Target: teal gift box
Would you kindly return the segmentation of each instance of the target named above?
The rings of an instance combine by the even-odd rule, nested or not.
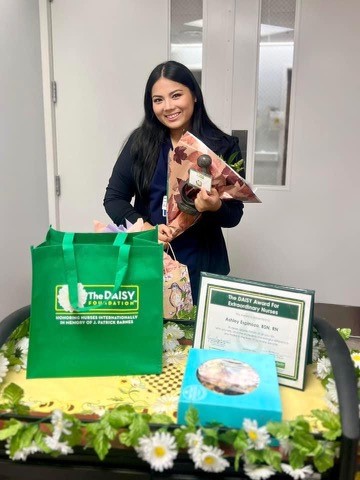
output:
[[[222,351],[192,348],[189,353],[181,389],[178,408],[178,423],[185,424],[185,415],[190,406],[194,407],[198,410],[200,423],[202,425],[215,422],[230,428],[241,428],[244,419],[257,420],[259,426],[263,425],[270,421],[280,421],[282,417],[282,408],[274,355],[270,354]]]

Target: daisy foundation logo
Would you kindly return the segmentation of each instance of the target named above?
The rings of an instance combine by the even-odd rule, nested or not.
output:
[[[124,285],[116,292],[113,291],[114,285],[85,285],[78,282],[78,306],[72,305],[70,301],[68,285],[57,285],[55,288],[55,312],[56,318],[62,324],[89,324],[98,325],[121,324],[132,323],[137,317],[139,309],[139,285]]]

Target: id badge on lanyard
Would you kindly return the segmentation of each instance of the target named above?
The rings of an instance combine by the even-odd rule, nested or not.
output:
[[[162,205],[162,214],[165,219],[167,219],[167,195],[165,195],[163,196]]]

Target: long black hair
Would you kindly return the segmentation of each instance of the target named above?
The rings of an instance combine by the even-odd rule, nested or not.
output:
[[[151,73],[146,84],[144,98],[144,104],[145,116],[139,128],[134,131],[132,135],[132,148],[131,152],[134,158],[133,169],[134,177],[139,195],[145,195],[148,193],[157,162],[161,146],[165,140],[168,134],[168,128],[157,119],[153,111],[152,92],[153,85],[162,77],[184,85],[189,88],[195,99],[193,115],[191,121],[191,132],[200,139],[205,137],[209,140],[216,143],[216,141],[225,135],[210,119],[205,108],[202,92],[192,72],[184,65],[175,61],[166,61],[156,66]]]

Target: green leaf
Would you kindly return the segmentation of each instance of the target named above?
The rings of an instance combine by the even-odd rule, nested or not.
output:
[[[12,355],[8,357],[9,365],[9,367],[17,365],[23,365],[23,361],[15,356],[13,355]]]
[[[19,442],[20,444],[20,438],[18,434],[16,434],[10,438],[9,439],[8,443],[9,457],[12,458],[16,452],[20,449]]]
[[[192,433],[188,427],[186,427],[182,426],[182,427],[175,429],[173,433],[176,439],[176,442],[179,448],[185,448],[187,447],[186,436],[187,433]]]
[[[139,438],[150,434],[150,429],[148,423],[148,418],[144,415],[139,414],[135,414],[132,422],[129,427],[129,435],[130,445],[133,446],[137,445]]]
[[[218,439],[218,433],[217,429],[209,428],[203,428],[204,443],[207,445],[212,446],[217,446],[219,442]]]
[[[244,171],[244,167],[243,165],[244,161],[242,159],[237,162],[235,162],[232,166],[233,170],[235,170],[235,172],[240,173],[243,169]]]
[[[230,166],[234,161],[237,156],[238,156],[239,152],[233,152],[230,156],[226,161],[226,164],[227,162]]]
[[[23,426],[23,424],[15,419],[11,419],[10,421],[4,423],[5,427],[0,430],[0,441],[12,437],[18,433],[16,432],[19,432]]]
[[[281,471],[281,461],[282,457],[280,453],[280,452],[277,451],[270,448],[266,448],[263,452],[263,457],[266,464],[270,465],[278,471]]]
[[[297,448],[304,451],[304,453],[308,455],[313,453],[316,448],[319,442],[315,439],[311,433],[296,431],[293,436],[293,442],[296,448]]]
[[[12,333],[10,336],[8,341],[11,340],[18,340],[29,335],[29,330],[30,318],[28,318],[22,322]]]
[[[239,154],[239,152],[233,152],[228,159],[223,159],[225,158],[221,157],[232,169],[238,173],[242,170],[244,169],[243,163],[244,165],[244,161],[243,159],[239,159],[236,161],[235,161],[237,158]]]
[[[103,417],[100,422],[96,422],[89,424],[83,425],[85,428],[86,436],[88,443],[88,445],[93,447],[101,460],[103,460],[108,452],[110,448],[111,444],[111,440],[115,438],[116,430],[109,424],[108,419]]]
[[[334,463],[334,455],[332,455],[327,452],[324,451],[320,454],[315,456],[314,459],[314,464],[317,469],[320,473],[322,473],[329,469],[333,467]]]
[[[341,436],[341,429],[337,430],[339,431],[335,431],[327,430],[322,432],[322,435],[324,439],[331,441],[333,441],[337,439]]]
[[[100,422],[95,422],[91,423],[85,424],[83,426],[87,435],[88,435],[91,440],[91,437],[96,435],[98,431],[102,429],[102,428],[99,423]]]
[[[285,439],[289,438],[291,432],[291,428],[288,422],[268,422],[266,426],[267,430],[268,430],[269,434],[278,439]]]
[[[153,414],[150,419],[150,422],[156,424],[162,424],[166,425],[174,423],[172,419],[167,415],[166,414],[162,414],[156,413],[157,414]]]
[[[290,423],[293,427],[295,431],[308,432],[312,431],[311,430],[309,422],[302,417],[300,416],[295,419],[295,420],[290,422]]]
[[[231,429],[232,430],[229,429],[222,433],[221,434],[220,432],[218,437],[220,442],[225,443],[232,446],[234,443],[237,436],[238,431]]]
[[[105,435],[111,440],[112,440],[115,438],[117,431],[117,430],[112,427],[108,421],[108,418],[103,418],[100,422],[102,429]]]
[[[19,432],[19,448],[22,449],[30,446],[38,429],[38,425],[34,424],[29,424],[31,425],[24,425],[22,430],[20,431]]]
[[[23,397],[24,393],[23,389],[17,385],[13,383],[10,383],[3,391],[3,398],[7,399],[13,405],[14,405],[18,404]]]
[[[184,338],[188,340],[193,340],[194,336],[194,326],[192,325],[187,325],[181,324],[181,329],[183,330],[184,334]]]
[[[196,428],[196,427],[199,423],[199,417],[198,412],[195,407],[190,406],[185,415],[185,423],[189,426]]]
[[[174,318],[181,320],[194,320],[193,315],[194,317],[194,314],[193,309],[191,310],[179,310]]]
[[[294,448],[290,451],[289,458],[289,462],[292,468],[295,469],[301,468],[303,467],[305,463],[306,455],[301,451],[296,448]]]
[[[234,448],[237,452],[241,452],[241,453],[247,449],[248,445],[247,436],[244,430],[239,430],[233,444]]]
[[[108,437],[103,430],[100,430],[95,437],[93,442],[93,446],[100,460],[104,460],[111,446],[111,442],[110,442]]]
[[[262,450],[248,449],[250,450],[245,450],[243,454],[248,464],[249,463],[254,464],[259,463],[263,463],[263,452]]]
[[[331,440],[333,440],[341,436],[341,424],[339,415],[338,415],[326,410],[322,410],[316,409],[318,410],[312,410],[312,414],[317,418],[328,431],[323,433],[324,438]]]
[[[119,442],[128,447],[132,446],[132,439],[130,434],[128,433],[130,432],[123,432],[119,434]]]
[[[337,330],[340,335],[344,340],[348,340],[350,338],[351,334],[351,329],[349,328],[338,328]]]
[[[26,405],[21,404],[17,404],[17,405],[12,406],[12,410],[15,414],[20,415],[25,415],[29,413],[30,409],[30,407]]]
[[[239,463],[241,458],[241,454],[240,452],[236,452],[234,460],[234,468],[236,472],[239,470]]]
[[[45,434],[38,429],[34,437],[34,441],[37,446],[41,451],[45,453],[49,453],[52,451],[51,448],[49,448],[45,442]]]
[[[128,405],[125,405],[112,410],[109,415],[109,422],[111,426],[117,429],[126,427],[132,422],[135,412],[132,406]]]
[[[66,440],[71,447],[81,444],[82,437],[83,435],[82,426],[80,421],[74,417],[73,417],[71,421],[73,422],[72,426],[70,428],[70,434],[66,436]]]

